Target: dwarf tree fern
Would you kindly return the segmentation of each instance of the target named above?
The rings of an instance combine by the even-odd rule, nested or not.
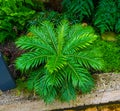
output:
[[[94,40],[98,37],[94,34],[94,30],[89,26],[85,27],[79,24],[71,26],[69,26],[69,23],[65,21],[61,22],[61,23],[56,29],[53,24],[47,21],[44,21],[40,27],[34,27],[34,26],[30,28],[31,36],[24,36],[18,39],[16,43],[18,47],[22,49],[27,51],[26,53],[21,55],[21,57],[17,58],[16,63],[16,67],[22,71],[32,70],[28,82],[28,88],[35,91],[38,94],[47,102],[51,102],[52,101],[57,97],[58,97],[62,100],[68,101],[72,99],[75,99],[77,92],[78,91],[82,91],[80,92],[85,93],[91,90],[91,89],[94,85],[94,81],[92,77],[88,71],[91,68],[99,70],[103,67],[100,55],[95,49],[89,48],[92,42],[93,44]]]

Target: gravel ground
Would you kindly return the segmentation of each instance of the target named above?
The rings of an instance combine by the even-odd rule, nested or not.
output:
[[[0,99],[0,105],[11,104],[20,102],[25,101],[29,98],[22,96],[24,95],[16,96],[16,95],[13,91],[9,91],[3,92],[0,91],[1,92]]]

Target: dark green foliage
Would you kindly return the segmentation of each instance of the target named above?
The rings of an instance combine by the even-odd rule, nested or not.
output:
[[[98,30],[98,32],[103,33],[108,31],[112,31],[118,33],[120,32],[120,0],[97,0],[99,1],[91,0],[63,0],[62,4],[63,6],[63,15],[72,23],[87,22],[89,24],[94,24],[95,28],[96,26]]]
[[[21,55],[21,57],[17,58],[16,63],[16,67],[22,71],[32,70],[32,71],[29,75],[28,86],[30,90],[33,90],[43,98],[45,102],[52,102],[55,98],[59,97],[58,98],[64,101],[68,101],[76,98],[77,91],[81,91],[83,93],[89,92],[94,85],[94,81],[92,77],[88,71],[88,69],[92,68],[96,70],[100,70],[103,66],[100,54],[95,49],[87,50],[96,39],[97,37],[94,33],[94,31],[90,26],[86,27],[81,26],[83,25],[78,24],[71,26],[70,27],[67,21],[63,21],[56,29],[53,24],[47,21],[46,21],[41,23],[43,24],[39,27],[34,26],[30,28],[30,33],[33,35],[29,36],[24,36],[18,39],[16,43],[18,47],[23,50],[27,50],[27,52],[26,53]]]
[[[100,0],[97,9],[95,16],[94,25],[99,29],[101,33],[103,33],[107,31],[113,31],[118,32],[120,31],[119,27],[120,29],[120,19],[119,21],[120,15],[120,10],[119,6],[120,8],[119,4],[120,6],[119,0]]]
[[[120,31],[120,18],[119,16],[117,23],[116,21],[115,29],[118,34]]]
[[[92,0],[63,0],[62,4],[63,8],[63,12],[65,12],[65,14],[69,20],[73,22],[74,23],[84,21],[86,21],[86,19],[89,20],[91,16],[94,9],[94,5]]]
[[[35,26],[36,25],[37,26],[41,25],[42,21],[48,20],[46,21],[50,20],[48,21],[55,23],[53,24],[58,25],[61,20],[65,18],[63,14],[61,14],[56,11],[42,11],[44,12],[40,12],[35,15],[32,19],[32,20],[29,21],[28,25],[30,26],[34,25]]]
[[[116,12],[117,19],[115,27],[116,32],[119,33],[120,31],[120,0],[117,0],[117,4],[116,2],[117,6],[117,14]]]
[[[117,41],[111,42],[102,40],[98,40],[95,44],[95,47],[99,47],[100,49],[101,50],[102,50],[103,59],[104,59],[105,66],[103,70],[103,72],[120,72],[120,40],[118,40],[120,37],[118,37]]]
[[[27,5],[30,6],[28,5],[32,5],[32,4],[31,0],[25,0],[25,3],[24,0],[18,0],[20,1],[14,0],[0,0],[0,44],[2,41],[3,43],[5,39],[11,39],[15,38],[17,34],[18,34],[23,30],[25,25],[27,22],[35,12],[36,11],[34,11],[27,7]]]

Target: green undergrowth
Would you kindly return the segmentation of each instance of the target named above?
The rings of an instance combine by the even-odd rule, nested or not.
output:
[[[29,0],[24,1],[20,0],[19,1],[15,0],[0,0],[0,43],[2,43],[6,41],[7,40],[11,40],[12,38],[12,40],[16,38],[22,33],[24,33],[25,27],[27,23],[28,20],[34,15],[35,11],[30,7],[28,6],[32,5],[32,1],[31,0],[27,1]]]
[[[32,94],[31,93],[31,92],[27,90],[27,86],[26,79],[23,75],[23,77],[16,80],[16,84],[17,86],[14,90],[15,93],[17,97],[18,96],[24,95],[24,96]]]
[[[100,38],[98,39],[94,45],[96,46],[94,47],[99,47],[102,53],[104,61],[105,66],[103,70],[103,72],[120,72],[120,43],[119,45],[120,42],[119,37],[120,39],[119,35],[116,39],[118,40],[114,41],[107,41],[103,40]]]

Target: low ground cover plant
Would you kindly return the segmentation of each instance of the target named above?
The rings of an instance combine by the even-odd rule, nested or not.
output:
[[[120,43],[119,45],[120,41],[119,36],[117,36],[116,39],[116,41],[112,41],[102,40],[100,38],[96,41],[94,45],[96,46],[94,47],[99,47],[102,52],[104,63],[104,67],[102,71],[105,72],[120,72],[120,67],[119,69],[120,65]]]

